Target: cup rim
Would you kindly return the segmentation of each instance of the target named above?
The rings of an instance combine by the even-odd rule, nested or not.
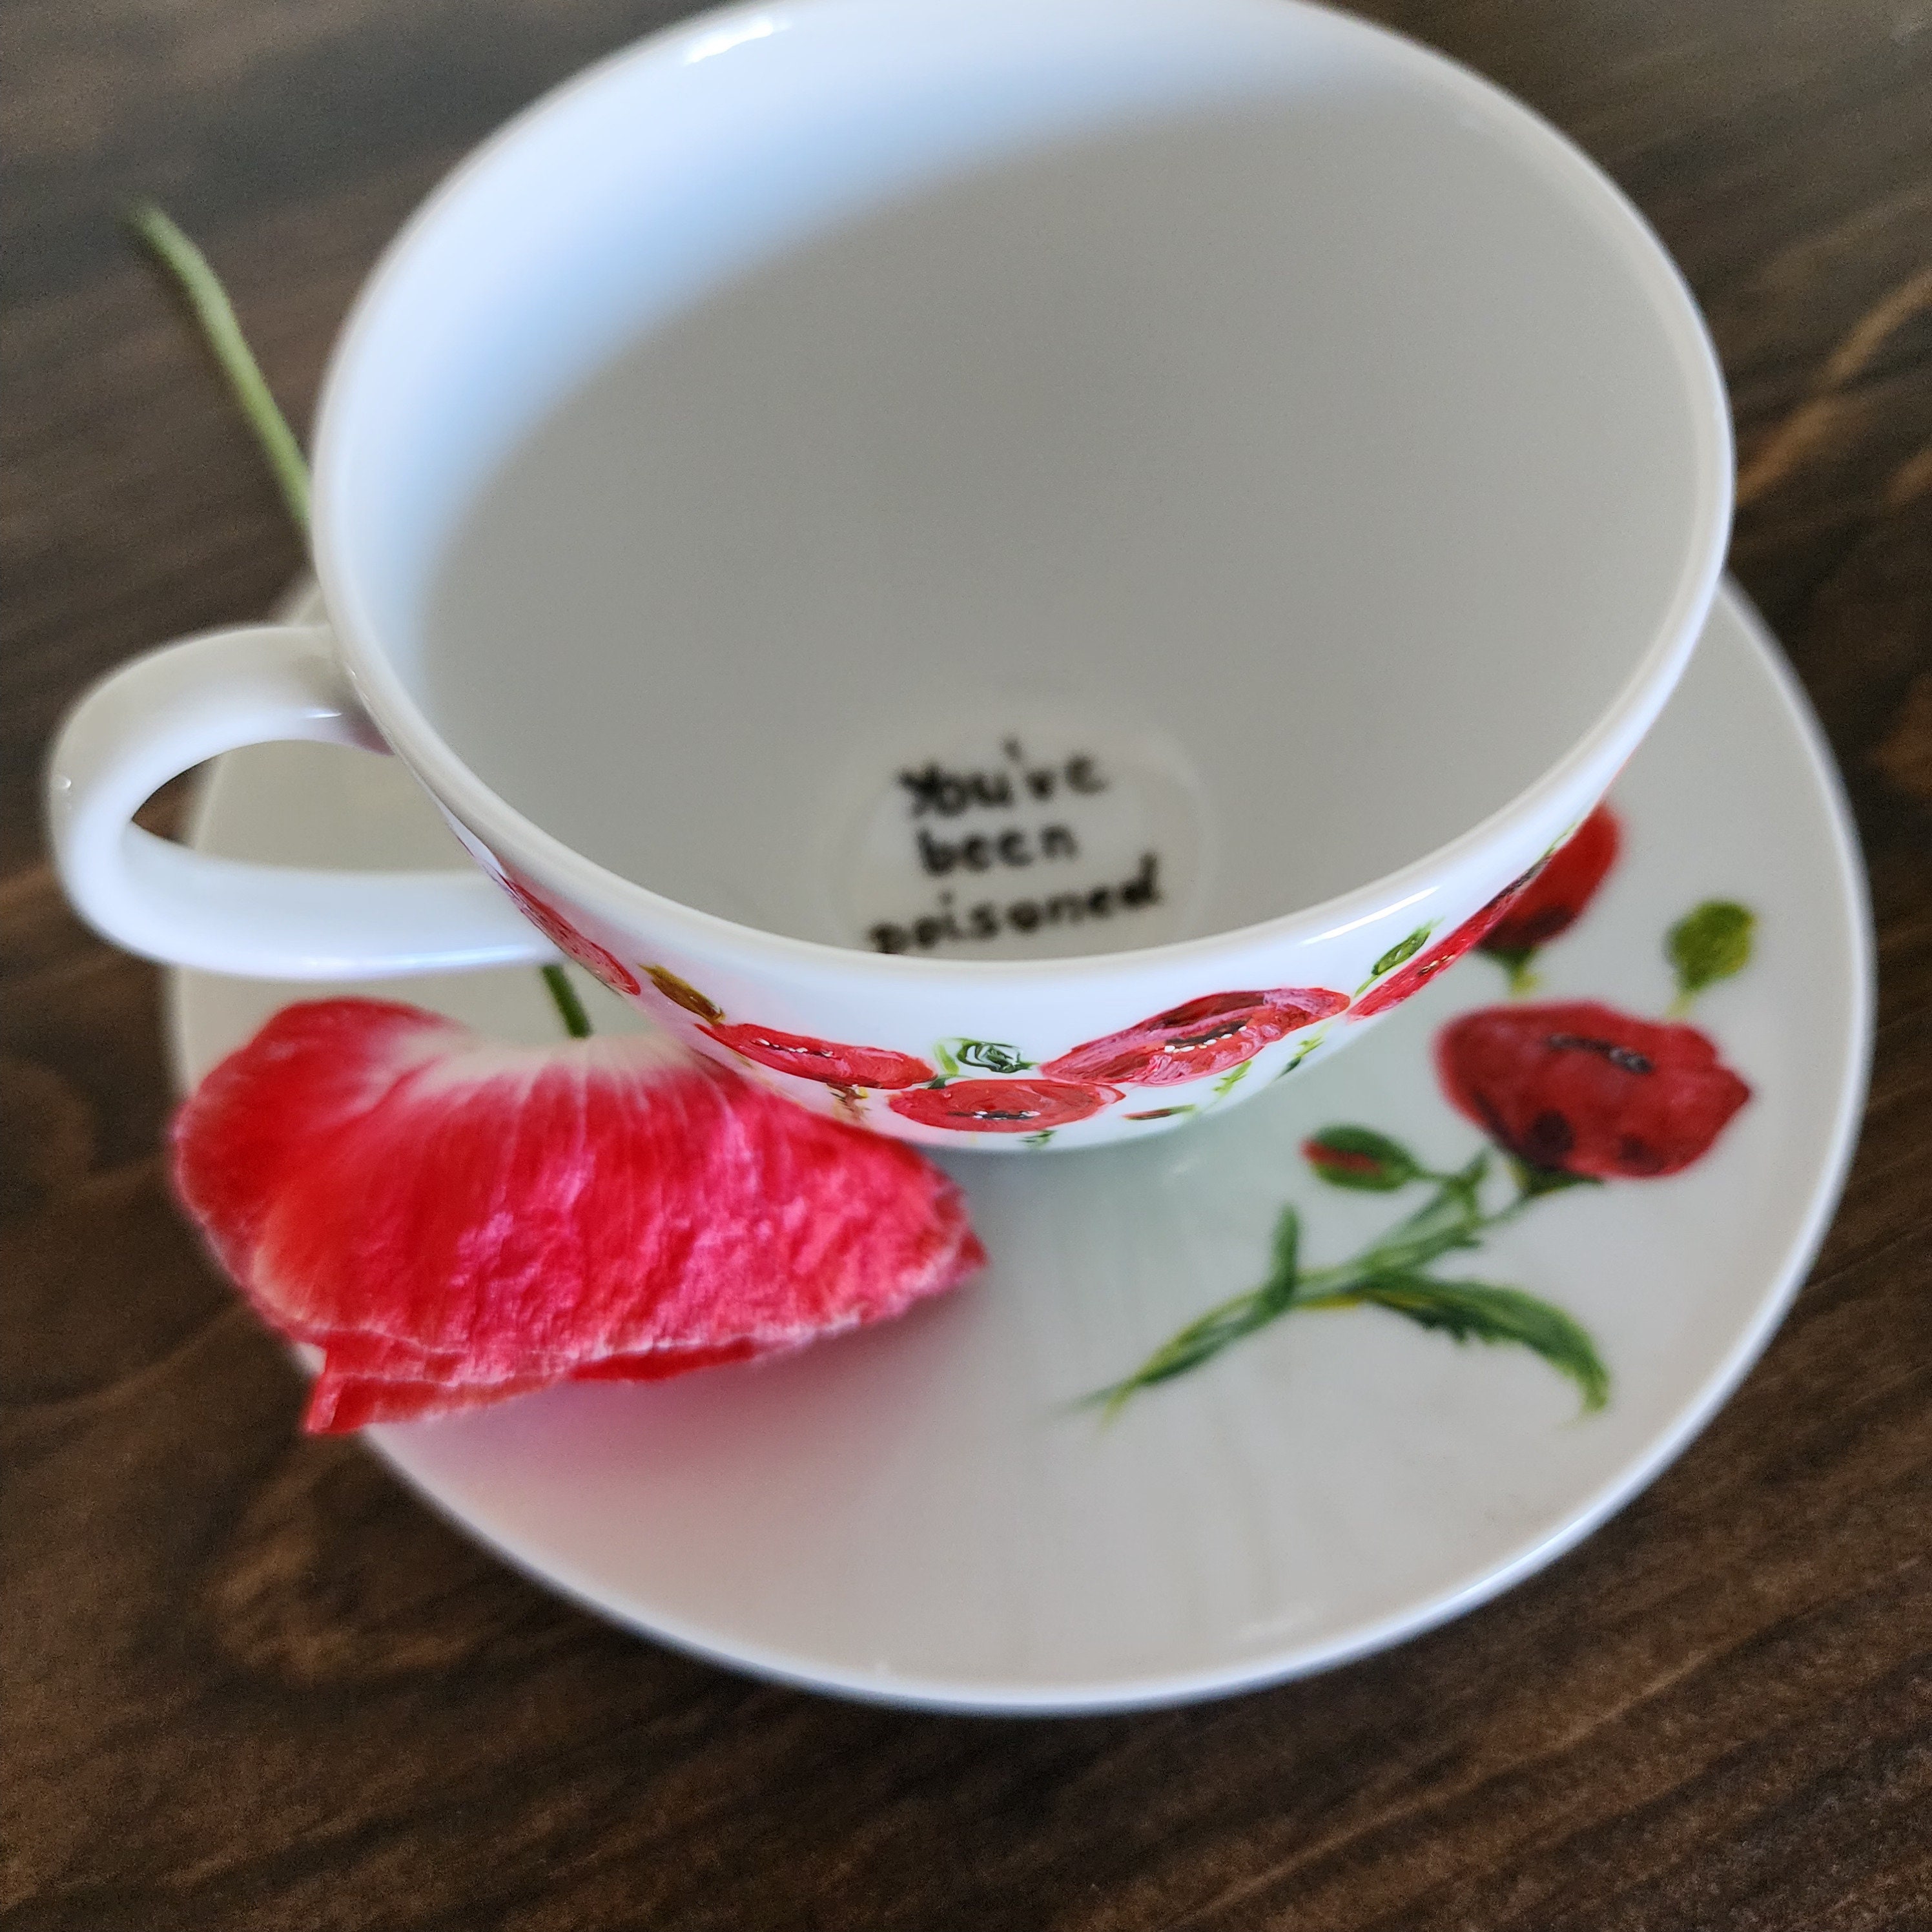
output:
[[[577,100],[622,68],[671,61],[736,22],[780,21],[820,11],[814,0],[754,0],[699,14],[624,46],[581,70],[515,114],[463,158],[408,217],[362,286],[330,355],[317,406],[312,514],[314,562],[339,653],[386,740],[432,794],[481,836],[528,858],[556,890],[608,916],[628,917],[709,951],[724,948],[775,966],[876,974],[899,982],[965,976],[982,982],[1085,980],[1145,971],[1239,951],[1330,939],[1428,898],[1436,886],[1567,796],[1599,796],[1660,711],[1701,634],[1724,567],[1734,504],[1734,444],[1726,388],[1714,346],[1684,277],[1645,218],[1595,160],[1540,114],[1472,69],[1408,36],[1310,0],[1270,0],[1269,10],[1318,14],[1344,24],[1376,51],[1479,110],[1493,131],[1510,136],[1530,167],[1568,174],[1606,221],[1606,240],[1647,292],[1694,392],[1702,391],[1696,430],[1700,503],[1664,616],[1626,682],[1586,730],[1528,785],[1480,821],[1394,870],[1322,901],[1246,925],[1139,947],[1030,961],[884,953],[773,932],[690,906],[602,866],[548,832],[486,784],[443,739],[374,640],[377,630],[336,535],[336,517],[347,494],[334,457],[335,425],[399,266],[488,165],[536,127],[570,113]],[[911,0],[876,0],[866,10],[916,24],[922,15]]]

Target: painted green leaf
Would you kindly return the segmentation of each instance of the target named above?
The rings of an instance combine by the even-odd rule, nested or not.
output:
[[[1408,961],[1417,953],[1426,942],[1432,928],[1426,925],[1418,928],[1383,954],[1372,967],[1370,978],[1378,978]]]
[[[1327,1128],[1303,1142],[1302,1153],[1318,1178],[1336,1186],[1360,1191],[1393,1192],[1407,1184],[1422,1170],[1408,1150],[1388,1136],[1364,1127],[1343,1125]]]
[[[1128,1376],[1088,1399],[1112,1416],[1136,1392],[1186,1373],[1272,1320],[1285,1310],[1285,1301],[1263,1289],[1239,1296],[1210,1310],[1174,1334]]]
[[[945,1043],[960,1066],[1002,1074],[1013,1074],[1030,1066],[1034,1063],[1026,1059],[1016,1047],[1004,1042],[960,1038]]]
[[[1750,909],[1734,902],[1714,900],[1704,902],[1669,930],[1666,951],[1676,973],[1680,998],[1689,999],[1712,983],[1735,975],[1750,962],[1756,919]]]
[[[1265,1293],[1275,1292],[1284,1299],[1292,1294],[1298,1279],[1299,1220],[1296,1210],[1291,1206],[1285,1209],[1277,1220],[1272,1245],[1273,1268]]]
[[[1440,1282],[1421,1274],[1397,1274],[1373,1276],[1356,1288],[1350,1298],[1383,1306],[1422,1326],[1446,1333],[1460,1343],[1472,1340],[1492,1344],[1514,1344],[1529,1348],[1576,1384],[1586,1411],[1600,1410],[1607,1400],[1610,1378],[1588,1332],[1570,1316],[1553,1305],[1518,1289],[1471,1282]]]
[[[1138,1390],[1174,1378],[1206,1363],[1226,1348],[1286,1313],[1293,1304],[1299,1278],[1299,1220],[1292,1207],[1285,1209],[1276,1223],[1272,1245],[1272,1273],[1263,1286],[1222,1303],[1178,1332],[1126,1377],[1086,1399],[1112,1416]]]

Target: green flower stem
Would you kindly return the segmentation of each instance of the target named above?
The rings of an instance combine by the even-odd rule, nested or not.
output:
[[[186,298],[202,336],[256,440],[292,520],[306,544],[310,534],[310,478],[302,448],[276,402],[246,340],[226,291],[198,248],[156,203],[145,200],[130,205],[124,216],[128,229],[153,254]],[[560,964],[541,967],[540,975],[568,1036],[589,1038],[593,1031],[587,1014]]]
[[[246,340],[227,294],[200,250],[155,203],[143,200],[126,211],[126,224],[171,274],[190,306],[200,328],[258,442],[295,524],[305,538],[310,529],[309,477],[300,446],[278,407]]]
[[[570,1037],[578,1039],[591,1037],[593,1030],[586,1012],[562,965],[551,962],[539,968],[541,977]]]

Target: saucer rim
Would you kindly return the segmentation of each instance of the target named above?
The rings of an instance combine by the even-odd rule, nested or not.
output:
[[[1210,1669],[1042,1685],[925,1676],[915,1679],[812,1663],[762,1643],[722,1643],[682,1618],[640,1616],[635,1605],[566,1558],[536,1560],[438,1494],[408,1460],[409,1430],[374,1427],[363,1432],[370,1448],[436,1515],[533,1582],[621,1628],[711,1664],[772,1683],[891,1708],[988,1717],[1080,1715],[1178,1706],[1292,1682],[1366,1658],[1437,1628],[1498,1597],[1574,1549],[1657,1479],[1704,1430],[1762,1354],[1807,1277],[1832,1222],[1855,1155],[1870,1072],[1876,1018],[1876,955],[1867,878],[1848,797],[1824,734],[1802,686],[1755,606],[1727,575],[1718,596],[1773,686],[1820,790],[1852,968],[1845,992],[1843,1073],[1832,1102],[1828,1148],[1781,1264],[1771,1274],[1754,1312],[1682,1407],[1642,1454],[1576,1504],[1560,1526],[1482,1575],[1327,1640]],[[186,972],[170,968],[164,985],[164,1033],[171,1072],[178,1090],[188,1058]],[[212,787],[202,784],[188,815],[188,838],[199,841],[212,808]]]

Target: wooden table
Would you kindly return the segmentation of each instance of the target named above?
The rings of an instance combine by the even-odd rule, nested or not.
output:
[[[295,1374],[201,1258],[165,1196],[156,1147],[168,1106],[152,970],[99,945],[66,914],[42,856],[34,789],[46,735],[82,682],[142,645],[265,609],[300,562],[278,505],[179,316],[115,232],[120,200],[152,192],[208,245],[281,395],[302,419],[337,320],[380,244],[455,156],[544,86],[669,16],[622,0],[324,0],[308,5],[13,0],[8,9],[4,780],[4,1928],[1932,1928],[1932,6],[1925,0],[1387,0],[1374,10],[1519,91],[1604,161],[1661,230],[1708,311],[1732,382],[1742,452],[1735,568],[1784,640],[1825,720],[1854,798],[1871,868],[1883,975],[1876,1072],[1857,1169],[1818,1268],[1769,1354],[1704,1438],[1645,1496],[1555,1569],[1459,1624],[1333,1676],[1204,1708],[1082,1721],[986,1721],[863,1709],[740,1680],[604,1628],[498,1567],[428,1514],[352,1442],[302,1440]]]

